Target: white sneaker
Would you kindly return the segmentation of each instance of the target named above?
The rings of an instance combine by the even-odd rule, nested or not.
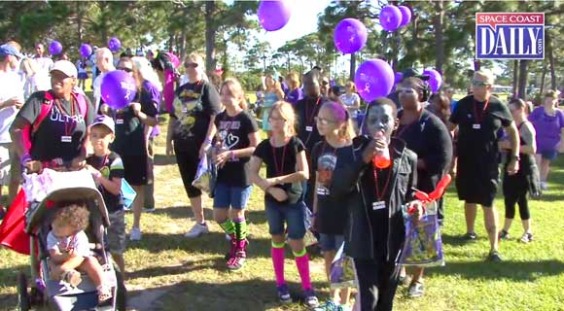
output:
[[[541,190],[548,190],[548,186],[547,182],[543,182],[545,181],[541,182]]]
[[[207,234],[209,231],[207,224],[200,224],[196,223],[184,236],[188,238],[196,238],[204,234]]]
[[[225,234],[225,237],[227,241],[231,241],[231,236],[229,234]]]
[[[131,229],[130,234],[130,241],[140,241],[142,237],[142,233],[140,229],[135,227]]]

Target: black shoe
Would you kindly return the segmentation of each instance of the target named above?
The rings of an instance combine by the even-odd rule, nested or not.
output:
[[[498,251],[491,251],[488,256],[487,261],[496,262],[501,262],[502,260]]]
[[[498,240],[508,240],[510,237],[508,231],[504,230],[501,230],[498,235]]]
[[[477,235],[473,232],[469,233],[467,233],[462,237],[463,239],[464,240],[468,242],[475,241],[477,239]]]

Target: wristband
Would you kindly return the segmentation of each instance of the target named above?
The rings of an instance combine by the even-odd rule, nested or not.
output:
[[[32,159],[29,154],[28,155],[27,153],[22,156],[20,161],[22,166],[25,166],[27,163],[28,162],[32,160]]]
[[[205,141],[205,143],[210,144],[212,143],[212,139],[208,138],[206,138]]]
[[[233,151],[230,151],[230,160],[234,161],[236,159],[235,155]]]

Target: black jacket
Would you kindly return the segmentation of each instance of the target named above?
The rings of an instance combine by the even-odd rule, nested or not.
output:
[[[375,254],[374,245],[374,232],[369,216],[373,203],[367,198],[366,193],[374,191],[373,185],[369,185],[365,180],[365,173],[373,169],[371,164],[366,164],[362,159],[362,151],[370,140],[365,135],[354,139],[353,144],[355,148],[354,152],[355,160],[341,168],[334,169],[333,175],[340,178],[333,178],[330,191],[335,197],[347,197],[347,206],[350,212],[349,219],[345,233],[345,252],[350,256],[356,259],[373,259],[382,258],[381,254]],[[393,260],[397,262],[405,239],[405,230],[402,211],[402,206],[413,199],[413,189],[416,185],[417,177],[417,171],[416,167],[417,157],[415,153],[405,147],[405,142],[396,138],[392,138],[390,149],[393,162],[391,194],[387,201],[389,210],[388,219],[388,230],[386,248],[386,261]]]

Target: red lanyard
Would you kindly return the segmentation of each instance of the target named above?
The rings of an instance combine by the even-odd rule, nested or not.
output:
[[[273,158],[274,162],[276,178],[278,176],[282,176],[284,172],[284,168],[285,156],[288,143],[284,145],[282,155],[282,160],[279,167],[276,155],[276,149],[273,145],[272,148]]]
[[[380,193],[380,188],[379,186],[377,169],[373,168],[373,173],[375,182],[375,186],[376,196],[377,201],[382,201],[385,195],[388,188],[391,177],[393,173],[392,166],[391,166],[387,169],[389,169],[387,179],[385,184],[381,192]]]
[[[321,97],[318,97],[315,105],[311,110],[310,112],[310,109],[308,109],[310,105],[308,104],[306,104],[305,111],[306,115],[306,119],[307,123],[306,126],[312,126],[313,122],[312,123],[314,116],[315,118],[315,113],[317,110]]]
[[[481,124],[484,118],[484,116],[488,107],[489,103],[489,98],[485,103],[483,108],[481,112],[478,115],[478,111],[476,107],[477,105],[477,103],[476,100],[473,106],[474,118],[477,124]]]
[[[65,116],[64,121],[64,132],[65,136],[69,136],[71,135],[75,125],[75,121],[73,118],[75,114],[74,100],[71,96],[70,105],[70,114],[67,114],[65,110],[63,108],[60,102],[60,100],[56,99],[55,102],[60,112],[62,117]]]

